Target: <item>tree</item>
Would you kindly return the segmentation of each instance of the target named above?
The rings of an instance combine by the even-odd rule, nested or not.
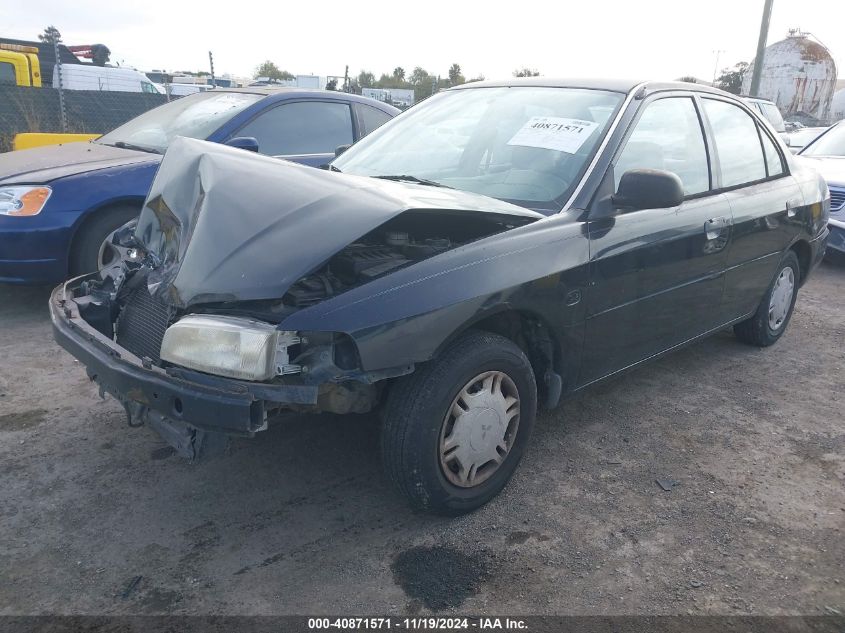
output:
[[[361,70],[357,78],[357,82],[361,88],[370,88],[374,86],[375,82],[375,77],[373,73],[367,71]]]
[[[419,102],[432,94],[436,79],[420,66],[414,68],[410,78],[410,82],[414,89],[415,98],[415,102]]]
[[[405,83],[405,72],[404,68],[400,67],[396,67],[393,71],[393,75],[394,79],[401,83]]]
[[[292,74],[284,70],[279,69],[277,65],[269,60],[267,60],[255,68],[254,75],[255,78],[262,77],[266,77],[272,80],[290,80],[296,78]]]
[[[525,68],[515,70],[512,75],[515,77],[535,77],[540,75],[540,72],[536,69],[532,69],[527,67],[523,67]]]
[[[466,80],[466,83],[476,82],[485,80],[485,77],[482,73],[477,76]]]
[[[693,84],[698,83],[698,81],[696,77],[692,76],[683,76],[678,79],[678,81],[682,82],[693,83]]]
[[[61,42],[61,34],[55,26],[51,25],[46,27],[43,33],[38,35],[39,40],[45,43],[53,44],[54,43]]]
[[[454,86],[459,85],[465,83],[466,79],[461,73],[461,68],[459,64],[455,63],[450,67],[448,72],[449,76],[450,85]]]
[[[328,80],[326,84],[326,90],[336,91],[338,89],[337,86],[337,78],[333,78],[329,80]]]
[[[741,94],[743,80],[745,75],[749,69],[749,64],[745,62],[739,62],[732,68],[724,68],[716,80],[715,86],[730,93],[737,94]]]

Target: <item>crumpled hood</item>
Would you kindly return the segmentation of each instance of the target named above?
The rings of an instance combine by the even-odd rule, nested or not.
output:
[[[59,178],[106,168],[161,160],[161,155],[120,148],[89,142],[73,142],[61,145],[48,146],[16,151],[0,154],[0,185],[21,184],[44,184]]]
[[[819,172],[828,184],[841,186],[845,186],[845,157],[832,156],[826,157],[819,156],[819,157],[799,155],[799,158],[804,165],[811,167]]]
[[[398,183],[311,168],[195,139],[179,138],[169,146],[146,201],[134,234],[161,262],[147,278],[151,293],[180,308],[192,304],[234,300],[280,299],[291,285],[358,238],[409,209],[490,213],[513,219],[517,225],[543,218],[541,214],[484,196],[444,188]]]

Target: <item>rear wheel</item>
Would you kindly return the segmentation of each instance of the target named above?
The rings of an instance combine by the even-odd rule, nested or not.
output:
[[[502,490],[512,475],[523,453],[533,427],[536,413],[536,385],[531,365],[524,353],[511,341],[495,334],[472,332],[461,339],[440,357],[394,384],[386,402],[381,442],[383,461],[387,475],[415,508],[440,514],[455,515],[471,511],[486,503]]]
[[[92,218],[84,223],[78,231],[70,257],[70,275],[75,276],[98,270],[115,262],[120,256],[119,252],[110,245],[110,240],[114,232],[126,225],[135,222],[141,211],[137,206],[124,205],[101,210]]]
[[[798,291],[798,285],[800,278],[800,267],[797,257],[793,251],[789,251],[780,264],[776,274],[756,312],[751,318],[734,326],[735,335],[742,341],[752,345],[763,347],[772,345],[782,336],[787,327],[792,315]]]

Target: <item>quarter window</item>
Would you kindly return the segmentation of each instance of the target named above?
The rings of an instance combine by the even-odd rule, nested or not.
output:
[[[767,169],[767,174],[769,178],[784,174],[784,169],[781,157],[774,143],[764,131],[760,129],[760,136],[762,140]]]
[[[722,187],[730,187],[745,184],[765,179],[767,175],[765,160],[756,122],[750,115],[736,105],[722,101],[704,98],[704,109],[711,125],[713,132],[721,170]]]
[[[366,105],[359,105],[358,110],[363,128],[362,136],[370,133],[391,119],[390,115],[376,108]]]
[[[656,169],[674,173],[681,179],[686,195],[692,195],[707,191],[710,187],[708,160],[701,124],[692,98],[686,97],[659,99],[646,106],[614,167],[615,184],[617,188],[623,173],[633,169]]]
[[[353,143],[351,112],[348,104],[312,101],[305,101],[281,105],[259,115],[240,129],[236,136],[255,137],[258,141],[260,153],[273,156],[286,155],[332,154],[338,146]]]

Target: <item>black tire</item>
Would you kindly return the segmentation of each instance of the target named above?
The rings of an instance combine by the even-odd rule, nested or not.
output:
[[[75,237],[69,260],[69,268],[71,277],[98,270],[99,266],[98,259],[100,247],[105,239],[116,230],[131,220],[137,218],[141,211],[140,207],[132,205],[121,205],[100,210],[80,227]]]
[[[800,266],[796,254],[790,250],[783,259],[778,267],[775,275],[755,314],[747,320],[734,325],[734,333],[739,340],[745,343],[760,347],[772,346],[783,334],[787,328],[794,309],[801,277]],[[794,280],[794,285],[790,302],[786,315],[782,322],[776,329],[772,328],[769,322],[769,308],[773,292],[777,281],[780,276],[787,268],[791,268]]]
[[[452,516],[470,512],[485,504],[504,488],[517,466],[528,442],[536,418],[537,398],[535,377],[529,361],[521,349],[508,339],[491,333],[475,331],[463,336],[438,358],[420,367],[411,375],[398,379],[391,387],[384,407],[381,440],[382,459],[386,474],[415,509]],[[510,441],[510,448],[501,463],[487,479],[471,487],[460,487],[449,481],[442,470],[440,452],[441,432],[446,424],[446,415],[461,390],[474,378],[487,371],[503,372],[510,380],[520,401],[517,427]]]

